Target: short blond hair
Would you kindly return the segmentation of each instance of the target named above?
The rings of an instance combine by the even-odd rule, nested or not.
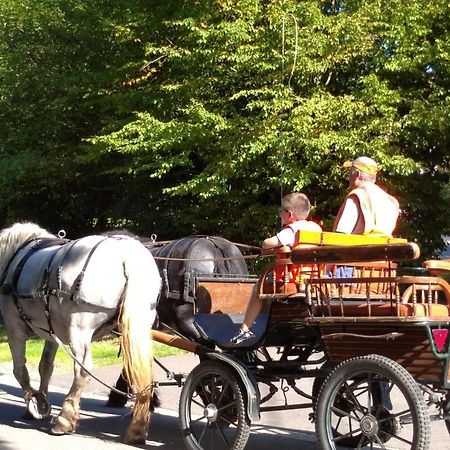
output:
[[[310,210],[310,202],[308,198],[305,194],[297,192],[293,192],[284,196],[281,201],[282,209],[287,210],[291,210],[295,215],[299,219],[305,219],[308,217]]]

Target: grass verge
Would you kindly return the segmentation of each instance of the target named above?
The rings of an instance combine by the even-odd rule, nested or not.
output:
[[[119,338],[115,337],[110,337],[91,343],[94,365],[98,367],[117,364],[121,364],[121,358],[118,354],[119,348]],[[37,369],[43,348],[44,341],[40,339],[30,339],[27,343],[26,353],[27,365],[31,371]],[[70,356],[61,348],[59,348],[55,359],[55,373],[63,373],[71,371],[73,367],[73,362]],[[12,358],[4,329],[0,326],[0,364],[10,362]],[[162,344],[154,342],[154,353],[157,358],[185,353],[184,351]]]

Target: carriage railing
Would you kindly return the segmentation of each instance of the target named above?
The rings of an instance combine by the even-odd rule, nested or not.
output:
[[[306,295],[305,299],[310,308],[312,317],[376,317],[385,316],[404,317],[449,316],[450,294],[450,286],[446,281],[436,277],[389,276],[384,277],[330,278],[312,278],[307,281]],[[359,289],[364,285],[364,294],[351,292],[355,289]],[[381,292],[376,292],[373,286],[385,286]]]
[[[311,278],[320,278],[334,272],[337,265],[341,269],[345,267],[350,268],[354,277],[383,277],[396,275],[397,261],[417,259],[420,253],[418,246],[413,243],[404,242],[400,243],[390,243],[363,245],[320,245],[307,248],[297,248],[283,247],[264,251],[265,256],[277,256],[276,260],[266,265],[261,274],[259,284],[259,292],[262,299],[269,296],[276,297],[282,297],[287,294],[305,294],[306,282]],[[299,275],[297,280],[293,281],[290,275],[293,265]],[[389,290],[389,286],[382,282],[377,290],[382,289]],[[281,279],[272,275],[274,271],[285,274]],[[308,233],[319,235],[335,235],[344,236],[337,233]],[[359,285],[360,294],[364,285]],[[358,238],[355,242],[364,242]],[[309,236],[308,241],[314,240]],[[373,236],[369,242],[373,242]],[[359,238],[363,236],[355,236]]]
[[[309,305],[312,317],[344,317],[361,316],[370,317],[389,316],[404,317],[449,316],[450,294],[450,285],[444,279],[432,276],[397,276],[397,262],[416,259],[421,254],[417,245],[400,240],[378,244],[360,245],[365,237],[358,236],[355,241],[358,245],[319,245],[308,248],[291,249],[287,247],[266,252],[266,254],[277,254],[278,258],[266,266],[261,275],[259,282],[259,290],[260,298],[276,299],[297,298],[303,299]],[[291,266],[296,265],[303,274],[296,284],[288,277]],[[281,283],[271,275],[277,267],[284,269],[285,276]],[[347,275],[343,277],[336,277],[336,267],[341,271],[347,268]],[[334,242],[339,242],[336,233],[326,233],[328,241],[332,237]],[[313,239],[308,235],[307,240],[312,243]],[[325,233],[319,233],[314,237],[318,241],[318,236]],[[372,236],[370,242],[376,242]]]

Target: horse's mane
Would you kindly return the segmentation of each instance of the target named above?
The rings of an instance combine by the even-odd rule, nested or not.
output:
[[[27,239],[37,237],[55,237],[46,230],[31,222],[23,222],[19,223],[16,223],[8,228],[3,229],[0,233],[0,274],[2,273],[4,268],[16,251]]]

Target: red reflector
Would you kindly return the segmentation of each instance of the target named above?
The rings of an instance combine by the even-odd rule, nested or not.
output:
[[[438,351],[440,352],[444,349],[448,334],[448,329],[433,329],[432,332],[435,344]]]

